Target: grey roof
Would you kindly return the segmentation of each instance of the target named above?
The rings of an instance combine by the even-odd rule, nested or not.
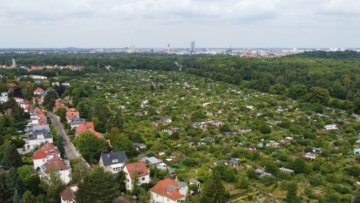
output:
[[[178,181],[175,180],[175,182],[178,186],[179,187],[185,187],[188,185],[184,182]]]
[[[199,184],[200,182],[198,180],[191,178],[190,178],[189,182],[195,184]]]
[[[138,157],[141,158],[145,158],[147,156],[144,154],[139,154]]]
[[[265,172],[259,176],[261,177],[259,178],[263,178],[265,176],[272,176],[272,174]]]
[[[52,134],[45,129],[41,129],[43,130],[36,130],[32,132],[33,133],[29,135],[29,140],[34,140],[38,138],[38,137],[42,135],[45,138],[52,138]]]
[[[239,163],[236,159],[232,158],[230,158],[232,159],[228,161],[231,162],[235,165],[239,164]]]
[[[77,116],[73,118],[70,122],[71,125],[75,125],[80,124],[86,121],[84,120],[86,119],[81,118]]]
[[[158,158],[153,157],[146,157],[146,160],[152,164],[156,164],[162,162],[157,159]]]
[[[42,126],[33,126],[32,130],[33,128],[33,131],[45,129],[46,130],[49,132],[50,132],[50,128],[49,125],[46,125]]]
[[[101,156],[104,166],[112,165],[113,164],[124,163],[126,160],[126,155],[125,151],[121,151],[119,152],[114,152],[103,154]]]

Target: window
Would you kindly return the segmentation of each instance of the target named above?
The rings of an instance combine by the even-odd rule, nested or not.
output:
[[[142,177],[143,182],[145,179],[145,177]]]

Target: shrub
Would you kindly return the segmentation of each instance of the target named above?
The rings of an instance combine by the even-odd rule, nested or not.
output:
[[[273,192],[273,191],[277,186],[277,184],[275,183],[273,184],[268,187],[267,188],[268,193],[269,192]]]

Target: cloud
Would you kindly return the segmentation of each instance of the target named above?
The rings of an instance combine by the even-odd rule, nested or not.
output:
[[[238,45],[252,47],[270,45],[281,46],[299,44],[331,44],[335,42],[342,44],[352,45],[354,33],[360,33],[359,23],[360,11],[360,5],[359,0],[244,0],[114,0],[59,0],[2,0],[0,8],[0,22],[3,30],[12,30],[15,34],[0,38],[0,46],[6,46],[11,47],[11,43],[32,44],[40,43],[44,46],[56,46],[67,42],[66,46],[82,46],[86,47],[99,46],[117,46],[121,47],[133,45],[149,47],[168,42],[177,46],[183,46],[195,38],[201,39],[206,46],[220,46],[226,42],[227,44],[238,40]],[[326,38],[320,36],[327,34]],[[340,40],[338,36],[343,36]]]

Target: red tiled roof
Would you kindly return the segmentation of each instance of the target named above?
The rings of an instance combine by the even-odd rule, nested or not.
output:
[[[146,166],[146,163],[141,161],[139,162],[131,163],[126,165],[125,167],[126,167],[129,174],[132,179],[133,179],[134,173],[137,173],[139,177],[140,177],[144,176],[149,175],[149,171]]]
[[[174,180],[168,178],[159,182],[152,188],[150,190],[155,193],[161,196],[164,196],[168,198],[173,200],[177,200],[184,197],[184,195],[180,194],[179,191],[178,187]]]
[[[43,146],[39,148],[38,152],[41,152],[44,156],[55,155],[60,155],[60,152],[56,146],[55,146],[51,143],[48,142],[43,145]]]
[[[94,123],[92,122],[85,122],[81,124],[77,127],[76,131],[79,135],[80,134],[86,131],[89,131],[95,134],[98,138],[102,138],[101,133],[95,131],[94,127]]]
[[[69,186],[59,194],[62,198],[64,200],[69,200],[74,198],[74,192],[70,189],[73,187],[77,186],[77,184],[74,184]]]
[[[46,171],[47,173],[49,169],[57,169],[66,170],[68,169],[66,164],[64,160],[56,156],[54,157],[44,164],[44,166],[46,167]]]
[[[8,83],[7,86],[13,87],[17,87],[18,86],[14,83]]]
[[[46,154],[45,156],[41,151],[36,152],[33,156],[33,159],[42,159],[46,158]]]
[[[44,90],[42,88],[38,87],[38,88],[34,90],[34,92],[39,93],[44,92]]]
[[[66,118],[69,120],[71,120],[75,117],[79,117],[80,116],[79,112],[68,112],[70,111],[66,112]]]

